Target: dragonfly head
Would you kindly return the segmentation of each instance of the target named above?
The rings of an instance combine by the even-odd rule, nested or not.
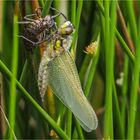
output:
[[[58,32],[62,35],[70,35],[74,32],[74,28],[71,22],[69,21],[67,21],[63,23],[60,28]]]

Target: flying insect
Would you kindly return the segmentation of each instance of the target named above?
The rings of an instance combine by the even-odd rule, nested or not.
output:
[[[38,79],[38,83],[40,92],[42,99],[43,100],[44,100],[44,96],[48,85],[50,86],[53,92],[60,100],[66,107],[70,109],[78,120],[80,124],[83,128],[85,131],[89,132],[97,128],[98,124],[97,116],[86,98],[84,95],[79,78],[77,69],[74,61],[69,51],[70,45],[71,47],[72,38],[72,34],[74,30],[74,28],[71,22],[69,21],[65,21],[52,36],[47,45],[47,47],[41,60],[40,67],[39,65]]]

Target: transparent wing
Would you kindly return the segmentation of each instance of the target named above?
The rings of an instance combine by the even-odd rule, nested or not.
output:
[[[77,69],[75,65],[75,62],[74,62],[72,57],[69,51],[67,51],[63,56],[62,54],[62,58],[61,56],[62,60],[66,61],[65,62],[64,67],[66,63],[68,66],[68,68],[67,68],[70,72],[71,74],[72,72],[72,78],[74,78],[74,80],[76,83],[75,87],[76,85],[78,89],[81,90],[83,89],[79,88],[80,86],[81,88],[81,85],[78,73]],[[84,91],[80,92],[83,93],[83,92]]]
[[[81,125],[85,130],[85,131],[89,132],[97,128],[98,123],[96,115],[88,101],[84,95],[81,87],[80,82],[77,71],[76,67],[73,60],[68,52],[66,52],[61,55],[62,56],[57,57],[53,60],[49,62],[48,66],[49,80],[49,84],[54,92],[54,93],[62,102],[62,103],[70,109],[79,121]]]

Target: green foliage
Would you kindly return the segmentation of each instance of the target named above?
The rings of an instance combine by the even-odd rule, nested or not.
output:
[[[1,21],[0,28],[1,29],[0,36],[0,91],[0,105],[3,109],[7,118],[4,117],[3,111],[0,112],[0,138],[17,139],[15,138],[25,139],[47,139],[51,138],[74,139],[140,139],[139,130],[140,132],[140,113],[139,109],[140,101],[139,91],[140,53],[140,18],[139,14],[140,8],[140,1],[103,1],[99,0],[95,1],[73,0],[69,1],[61,0],[34,0],[33,2],[27,1],[1,1],[0,4],[0,23]],[[18,25],[17,21],[22,21],[24,15],[33,13],[38,6],[43,8],[41,16],[43,17],[47,14],[55,15],[56,13],[50,9],[50,6],[64,12],[69,20],[74,24],[75,30],[72,43],[71,52],[75,59],[84,93],[93,107],[98,117],[98,128],[90,133],[85,132],[81,127],[78,122],[69,109],[67,109],[51,91],[45,97],[45,102],[42,103],[37,84],[37,76],[39,63],[41,58],[39,49],[40,45],[33,48],[30,52],[25,49],[29,47],[22,39],[17,37],[17,35],[22,35],[24,31],[23,25]],[[95,47],[91,45],[91,43],[97,41],[96,51],[92,50]],[[63,23],[62,19],[58,17],[55,22]],[[123,14],[121,17],[119,13]]]

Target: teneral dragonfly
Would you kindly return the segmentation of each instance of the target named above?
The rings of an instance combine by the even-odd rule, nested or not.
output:
[[[50,42],[48,42],[48,46],[45,51],[40,64],[38,76],[38,83],[42,100],[44,100],[44,95],[46,91],[48,85],[52,88],[53,92],[61,101],[65,106],[71,110],[78,120],[80,124],[83,128],[85,131],[89,132],[97,128],[98,122],[96,115],[93,109],[84,95],[80,82],[76,66],[74,61],[69,51],[71,44],[72,39],[71,35],[74,29],[70,21],[66,21],[51,38]]]

